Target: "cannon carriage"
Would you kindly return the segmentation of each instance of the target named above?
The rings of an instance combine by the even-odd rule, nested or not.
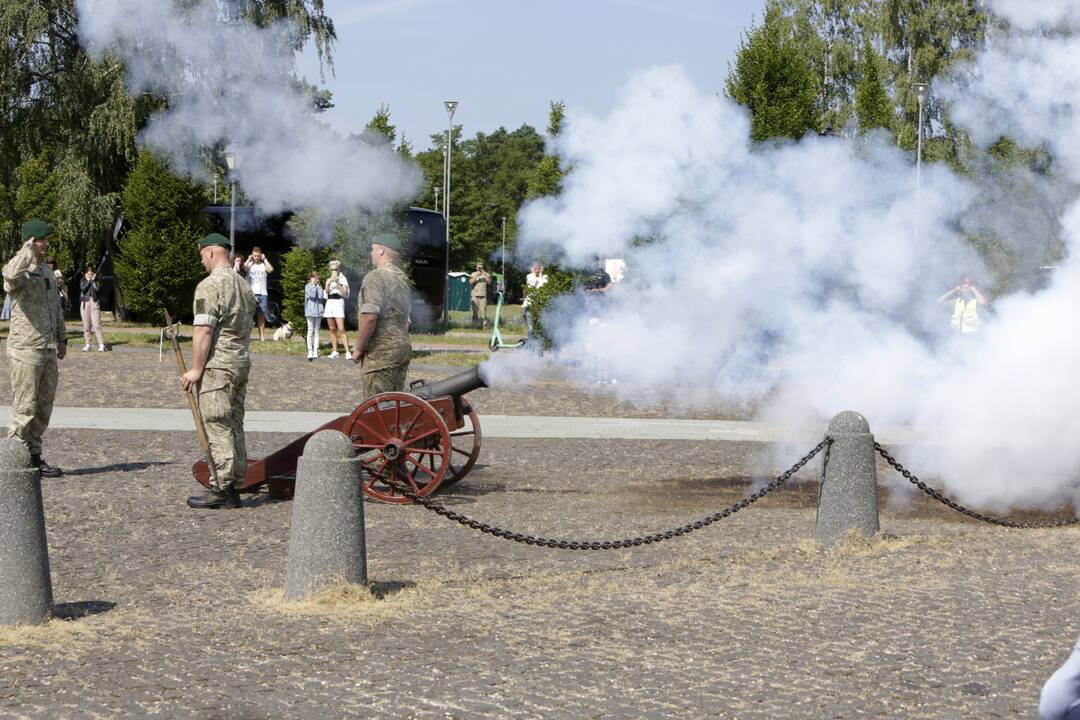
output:
[[[488,385],[477,367],[432,383],[417,381],[411,384],[408,392],[389,392],[376,395],[359,404],[353,412],[330,421],[263,458],[249,459],[245,478],[238,488],[241,492],[256,492],[264,483],[272,497],[286,499],[293,497],[297,462],[310,435],[323,430],[338,430],[350,438],[362,463],[363,490],[370,498],[389,503],[407,503],[411,501],[396,488],[402,487],[419,496],[426,496],[465,477],[475,464],[481,445],[481,431],[477,414],[464,396],[471,391]],[[206,460],[200,460],[191,468],[194,478],[208,488],[212,487],[212,478]]]

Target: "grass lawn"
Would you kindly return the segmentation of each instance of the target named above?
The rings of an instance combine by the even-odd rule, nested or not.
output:
[[[450,311],[450,328],[444,333],[415,333],[410,336],[413,343],[483,349],[483,352],[461,352],[437,350],[416,350],[413,354],[414,360],[421,362],[426,360],[448,365],[470,365],[488,358],[487,348],[492,333],[491,324],[495,314],[495,306],[488,306],[489,328],[483,329],[471,326],[471,313],[467,311]],[[128,321],[110,321],[107,313],[102,323],[105,341],[108,346],[158,348],[160,340],[160,327],[153,324]],[[278,342],[253,340],[250,345],[251,353],[256,354],[307,356],[302,331],[288,341]],[[500,317],[500,326],[504,343],[513,343],[525,337],[521,305],[503,305]],[[76,321],[68,319],[69,347],[76,351],[83,346],[81,326]],[[179,343],[186,348],[191,344],[191,326],[182,326]],[[328,332],[324,327],[322,334],[324,355],[329,353]],[[0,338],[6,338],[6,322],[0,326]],[[349,330],[350,340],[355,338],[355,330]],[[167,337],[164,345],[168,350],[169,342]],[[267,337],[273,331],[267,327]]]

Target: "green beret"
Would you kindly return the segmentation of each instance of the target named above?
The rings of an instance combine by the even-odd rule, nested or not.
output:
[[[48,237],[54,233],[54,227],[49,223],[36,219],[32,219],[23,224],[21,231],[21,236],[23,243],[32,237],[37,239]]]
[[[401,252],[401,240],[396,236],[389,233],[383,233],[375,236],[371,241],[373,245],[378,244],[396,252]]]
[[[200,239],[198,246],[200,250],[207,247],[216,246],[226,248],[230,248],[230,241],[219,233],[212,233]]]

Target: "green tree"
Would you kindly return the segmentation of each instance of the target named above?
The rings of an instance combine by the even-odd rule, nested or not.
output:
[[[15,209],[19,219],[24,221],[33,217],[52,221],[56,216],[58,201],[58,193],[57,188],[59,181],[57,174],[51,166],[47,152],[42,152],[27,159],[19,169],[19,183],[15,200]]]
[[[751,111],[751,137],[756,141],[782,137],[797,139],[818,127],[817,103],[818,83],[814,75],[805,40],[800,38],[795,21],[785,14],[778,0],[768,0],[762,24],[745,33],[726,83],[727,94]]]
[[[5,0],[0,5],[0,169],[0,250],[7,257],[18,244],[19,213],[16,206],[22,165],[30,159],[47,152],[59,179],[56,213],[50,220],[62,235],[66,253],[76,265],[98,253],[114,221],[121,187],[137,156],[135,138],[151,114],[167,105],[167,98],[128,94],[122,65],[115,58],[91,59],[79,43],[75,0]],[[237,19],[244,18],[264,27],[284,20],[291,30],[281,35],[295,52],[312,40],[321,59],[332,69],[333,22],[326,15],[322,0],[249,0],[228,3]],[[178,6],[194,6],[207,0],[177,0]],[[317,104],[330,98],[314,99]]]
[[[894,105],[888,95],[880,76],[879,67],[880,59],[868,40],[864,44],[863,61],[863,72],[856,89],[856,99],[855,106],[858,119],[860,132],[864,133],[875,128],[891,129],[894,122]]]
[[[202,211],[207,201],[200,187],[170,172],[161,160],[144,151],[140,155],[123,191],[123,210],[132,228],[121,240],[115,265],[118,281],[128,306],[135,314],[146,320],[158,321],[166,309],[176,317],[189,317],[194,287],[204,274],[197,252],[196,240],[208,230],[208,220]]]
[[[527,184],[526,199],[532,199],[547,195],[555,195],[560,193],[562,189],[562,181],[567,171],[561,166],[559,157],[552,153],[545,153],[528,178]],[[561,132],[565,121],[565,103],[561,101],[551,101],[550,106],[547,133],[549,142],[554,140]]]
[[[959,64],[971,61],[984,42],[988,19],[987,13],[968,0],[877,0],[878,12],[884,54],[889,64],[891,82],[900,111],[895,125],[899,144],[906,149],[914,151],[918,135],[918,104],[915,83],[932,81],[935,77],[947,77]],[[969,145],[966,135],[949,120],[947,105],[931,93],[924,108],[923,156],[926,161],[946,161],[959,170]]]
[[[390,107],[384,104],[379,106],[374,117],[366,124],[361,136],[364,141],[392,146],[396,139],[396,128],[390,121]]]
[[[289,250],[282,258],[281,280],[283,297],[282,310],[285,319],[298,331],[306,326],[304,307],[305,288],[310,273],[318,269],[321,264],[311,248],[296,246]],[[325,279],[320,274],[320,282]]]

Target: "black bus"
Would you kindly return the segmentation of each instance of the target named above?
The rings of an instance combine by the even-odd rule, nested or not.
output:
[[[411,206],[406,213],[404,220],[409,233],[405,250],[407,261],[404,265],[410,276],[414,286],[411,317],[413,330],[427,330],[441,320],[446,282],[445,270],[446,254],[445,222],[440,212]],[[258,215],[251,206],[237,206],[236,211],[236,242],[238,252],[247,254],[252,246],[259,245],[278,270],[268,277],[269,300],[276,316],[281,303],[280,258],[295,244],[287,225],[291,212],[265,216]],[[218,231],[228,236],[229,212],[228,206],[211,206],[206,209]],[[346,322],[348,327],[356,327],[356,308],[355,293],[351,302],[346,302]],[[354,293],[359,292],[361,277],[354,268],[345,267],[346,272]],[[273,325],[278,319],[267,319]]]
[[[411,278],[414,284],[412,318],[413,330],[426,330],[441,320],[447,279],[445,270],[446,256],[446,228],[443,216],[435,211],[411,206],[406,215],[406,226],[409,230],[407,253],[411,270]]]

